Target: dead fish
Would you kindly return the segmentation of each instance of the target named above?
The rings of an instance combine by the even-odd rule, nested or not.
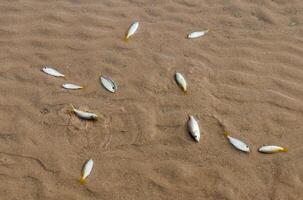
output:
[[[137,30],[139,26],[139,22],[133,22],[130,26],[128,30],[125,34],[124,40],[127,41],[128,41],[128,40]]]
[[[231,137],[227,131],[224,131],[224,135],[228,138],[229,141],[235,148],[244,152],[250,152],[249,146],[243,142],[235,138]]]
[[[92,170],[93,166],[94,163],[92,159],[89,159],[84,165],[82,170],[81,175],[79,182],[82,184],[85,184],[86,181],[85,180],[90,174]]]
[[[189,33],[187,37],[189,38],[187,39],[193,39],[204,36],[205,34],[209,32],[209,29],[202,31],[197,31]]]
[[[175,78],[175,79],[177,83],[184,93],[187,93],[187,83],[184,77],[181,73],[177,72],[176,71]]]
[[[77,85],[70,83],[64,83],[63,85],[62,83],[62,88],[66,89],[73,90],[83,89],[85,87]]]
[[[270,154],[271,153],[284,152],[288,152],[288,149],[286,148],[273,145],[266,145],[268,146],[263,146],[258,149],[259,152],[264,153]]]
[[[110,77],[100,76],[100,80],[102,85],[103,85],[104,88],[113,93],[115,93],[117,89],[117,86],[114,81],[109,78]]]
[[[199,142],[200,138],[200,131],[198,123],[194,117],[193,116],[189,116],[189,118],[187,124],[188,130],[189,132],[196,141]]]
[[[79,118],[87,120],[96,120],[98,116],[95,114],[90,112],[82,111],[77,109],[71,104],[72,111],[76,114]]]
[[[50,67],[45,66],[41,69],[44,73],[57,77],[64,77],[65,79],[65,75],[62,74],[56,70]]]

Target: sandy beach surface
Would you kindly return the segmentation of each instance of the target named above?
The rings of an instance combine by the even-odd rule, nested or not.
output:
[[[214,200],[303,200],[303,0],[125,0],[0,0],[0,200],[143,200],[175,199]],[[194,115],[200,124],[201,138],[199,143],[195,142],[186,131],[187,115]],[[83,121],[68,112],[71,103],[78,108],[97,113],[100,118],[95,122]],[[231,135],[247,143],[252,150],[249,154],[238,151],[229,144],[223,133],[223,129],[229,130]],[[83,163],[91,157],[94,161],[94,168],[85,185],[80,185],[78,181]],[[264,144],[272,144],[287,147],[290,152],[267,155],[256,152]],[[99,78],[101,74],[111,77],[118,85],[117,93],[110,93],[100,86]],[[175,71],[182,73],[188,81],[188,94],[184,95],[174,80]],[[122,38],[130,24],[135,20],[141,22],[138,31],[126,44]],[[49,65],[66,75],[66,79],[49,76],[41,72],[42,65]],[[189,40],[185,37],[190,31],[210,29],[207,35],[198,39]],[[68,91],[60,88],[66,81],[86,86],[84,90]]]

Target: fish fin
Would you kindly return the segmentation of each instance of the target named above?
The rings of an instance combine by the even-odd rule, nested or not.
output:
[[[126,42],[128,42],[128,38],[126,33],[123,40]]]
[[[229,136],[229,132],[225,130],[224,129],[224,134],[227,138]]]
[[[288,148],[282,148],[283,149],[279,151],[283,152],[288,152]]]
[[[82,176],[79,180],[79,183],[82,185],[84,185],[86,182],[84,178]]]

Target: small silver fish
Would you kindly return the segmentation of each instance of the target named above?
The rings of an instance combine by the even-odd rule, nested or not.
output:
[[[97,120],[98,116],[96,114],[89,112],[83,111],[76,109],[71,103],[72,110],[79,118],[87,120]]]
[[[189,33],[187,37],[189,38],[187,39],[193,39],[204,36],[205,34],[209,32],[209,29],[202,31],[197,31]]]
[[[90,174],[92,170],[93,166],[94,163],[92,159],[89,159],[84,165],[82,170],[80,180],[79,179],[80,184],[85,184],[86,181],[85,180]]]
[[[117,85],[116,84],[113,80],[108,77],[104,76],[100,76],[100,81],[103,87],[109,91],[113,93],[115,93],[117,89]]]
[[[244,152],[250,152],[249,146],[243,142],[238,139],[231,137],[227,131],[224,131],[224,135],[228,138],[229,141],[235,148]]]
[[[62,88],[66,89],[73,90],[83,89],[85,87],[77,85],[70,83],[64,83],[63,85],[62,83]]]
[[[194,117],[193,116],[189,116],[189,118],[187,124],[188,130],[189,132],[196,141],[199,142],[200,138],[200,131],[198,123]]]
[[[264,153],[270,154],[271,153],[284,152],[288,152],[288,149],[286,148],[273,145],[266,145],[268,146],[263,146],[258,149],[259,152]]]
[[[176,82],[185,94],[186,92],[187,94],[187,83],[184,77],[181,73],[177,72],[176,71],[175,78]]]
[[[128,30],[125,34],[124,40],[127,41],[128,41],[128,40],[137,30],[139,26],[139,22],[135,21],[137,22],[133,22],[130,26]]]
[[[41,69],[44,73],[57,77],[64,77],[65,79],[65,75],[62,74],[56,70],[50,67],[46,66],[45,66]]]

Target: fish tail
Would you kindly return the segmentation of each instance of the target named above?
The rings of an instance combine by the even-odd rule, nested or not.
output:
[[[229,132],[225,130],[224,129],[224,134],[227,138],[229,136]]]
[[[82,185],[84,185],[86,182],[84,178],[82,176],[79,180],[79,183]]]
[[[74,111],[75,109],[75,108],[72,103],[71,105],[70,103],[71,111]]]
[[[205,33],[207,33],[211,30],[209,29],[207,29],[206,28]]]
[[[81,86],[80,90],[81,89],[85,89],[87,87],[85,86]]]
[[[125,34],[124,39],[125,43],[126,42],[128,41],[128,37],[127,34]]]
[[[66,109],[65,113],[69,115],[72,115],[70,114],[74,113],[75,108],[74,107],[72,104],[69,104],[70,107]]]
[[[72,109],[73,110],[76,108],[72,105],[74,104],[70,104],[70,106]]]
[[[282,148],[281,152],[288,152],[288,148]]]
[[[187,96],[188,92],[186,89],[181,91],[185,92],[183,93],[186,94]]]
[[[66,76],[63,76],[62,75],[63,79],[67,80]]]

